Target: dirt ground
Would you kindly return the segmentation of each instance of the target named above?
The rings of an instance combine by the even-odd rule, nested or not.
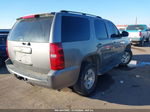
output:
[[[150,65],[146,64],[140,66],[124,68],[115,68],[107,73],[107,74],[99,77],[99,81],[96,90],[91,97],[84,97],[72,92],[70,88],[66,88],[61,91],[52,90],[40,87],[34,86],[32,86],[24,82],[18,80],[13,76],[9,74],[5,67],[1,68],[0,71],[0,109],[150,109]],[[137,61],[138,63],[143,62],[149,62],[150,64],[150,43],[146,43],[144,47],[133,46],[132,48],[133,54],[134,55],[133,60]]]

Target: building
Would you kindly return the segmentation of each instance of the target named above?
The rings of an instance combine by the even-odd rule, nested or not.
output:
[[[117,25],[117,27],[120,31],[124,31],[128,25]]]

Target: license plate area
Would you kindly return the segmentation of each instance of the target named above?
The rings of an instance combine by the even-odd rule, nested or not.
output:
[[[21,63],[29,65],[32,65],[31,56],[31,54],[28,54],[20,52],[16,52],[16,56],[15,60]]]

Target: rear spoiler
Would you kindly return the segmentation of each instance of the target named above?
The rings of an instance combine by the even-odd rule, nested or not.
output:
[[[41,14],[37,14],[25,16],[18,18],[17,19],[17,20],[26,19],[38,18],[43,17],[48,17],[56,15],[55,14],[55,12],[51,12],[53,13],[47,13]]]

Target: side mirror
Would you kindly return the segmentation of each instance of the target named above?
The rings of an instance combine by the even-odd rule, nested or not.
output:
[[[125,31],[123,31],[121,35],[122,37],[126,37],[129,36],[129,33]]]

